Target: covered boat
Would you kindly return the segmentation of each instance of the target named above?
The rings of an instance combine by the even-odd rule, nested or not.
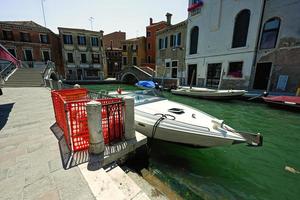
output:
[[[300,97],[294,96],[271,96],[267,97],[263,97],[263,100],[270,105],[275,106],[279,106],[283,108],[288,108],[298,110],[300,110]]]
[[[214,100],[221,99],[232,99],[239,98],[245,94],[247,92],[244,90],[218,90],[205,88],[193,87],[192,88],[188,87],[181,87],[175,90],[171,90],[172,94],[189,96],[194,97],[209,99],[216,99]]]
[[[260,146],[262,145],[262,136],[259,134],[253,134],[237,131],[225,124],[224,124],[223,120],[220,120],[208,114],[189,106],[168,100],[162,97],[149,95],[144,92],[136,92],[134,93],[126,93],[125,96],[132,96],[135,100],[135,120],[136,130],[149,137],[170,142],[199,147],[211,147],[236,144],[241,143],[248,143],[249,145]]]
[[[155,83],[152,81],[139,81],[135,84],[138,88],[143,89],[154,89],[155,87]]]

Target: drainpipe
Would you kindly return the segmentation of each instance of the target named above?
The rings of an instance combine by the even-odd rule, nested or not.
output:
[[[264,13],[265,13],[266,0],[263,0],[263,5],[261,17],[259,26],[259,30],[257,39],[256,43],[254,56],[253,60],[253,64],[255,67],[256,70],[256,65],[258,52],[259,44],[262,30],[263,22]],[[251,85],[251,89],[252,87],[253,89],[254,79],[252,75],[254,71],[253,69],[251,70],[252,72],[250,77],[253,78]],[[267,90],[269,89],[268,87]]]

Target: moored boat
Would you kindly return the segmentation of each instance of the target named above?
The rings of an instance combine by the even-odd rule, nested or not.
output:
[[[270,96],[266,97],[263,97],[263,100],[268,104],[273,106],[277,106],[283,108],[287,108],[295,110],[300,110],[300,97],[294,96]]]
[[[224,99],[234,99],[239,98],[245,94],[247,92],[244,90],[217,90],[205,88],[191,87],[193,88],[187,87],[181,87],[175,90],[171,90],[171,92],[172,94],[188,96],[200,98],[209,99],[221,100]]]
[[[132,96],[135,100],[135,122],[136,130],[150,138],[153,138],[170,142],[193,146],[196,147],[212,147],[242,143],[247,143],[254,146],[262,146],[262,136],[259,134],[253,134],[241,132],[235,130],[224,123],[223,120],[220,120],[208,114],[189,106],[168,100],[161,97],[148,95],[143,92],[135,93],[127,93],[126,96]]]
[[[155,87],[155,83],[152,81],[139,81],[134,85],[141,89],[154,89]]]

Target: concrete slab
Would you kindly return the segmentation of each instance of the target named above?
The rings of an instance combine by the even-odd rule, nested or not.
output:
[[[140,187],[129,177],[127,175],[119,166],[115,166],[114,168],[110,169],[108,169],[107,173],[117,186],[126,196],[127,197],[131,199],[138,195],[139,193],[143,193]]]
[[[107,173],[102,169],[95,171],[89,171],[87,168],[87,164],[83,164],[79,166],[79,167],[90,188],[94,195],[97,200],[117,199],[121,200],[124,199],[130,199],[122,193],[122,192],[117,186]]]

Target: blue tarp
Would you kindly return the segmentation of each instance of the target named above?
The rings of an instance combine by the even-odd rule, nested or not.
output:
[[[155,88],[155,83],[152,81],[138,81],[140,82],[136,83],[136,86],[142,88],[148,89],[152,89]]]

